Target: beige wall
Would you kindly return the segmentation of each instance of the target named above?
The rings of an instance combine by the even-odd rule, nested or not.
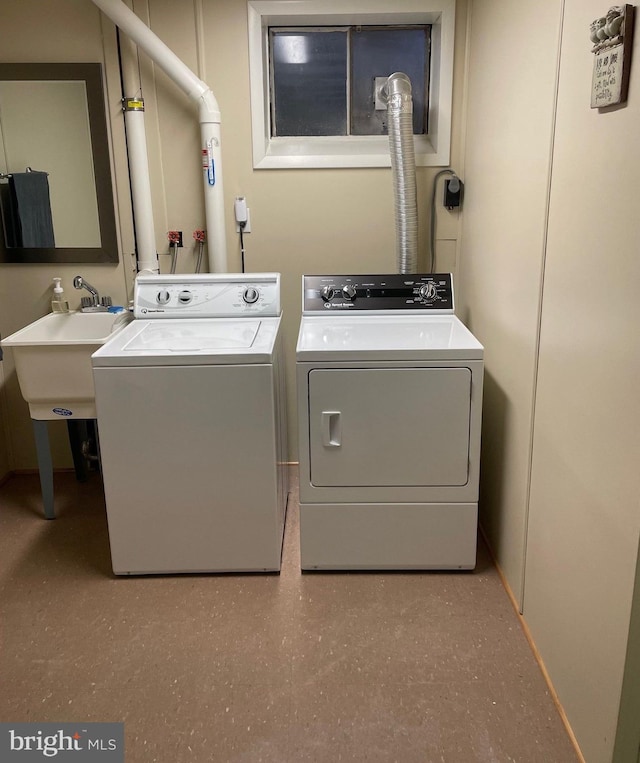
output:
[[[482,474],[482,523],[520,606],[588,763],[607,763],[612,760],[625,663],[640,530],[638,466],[640,453],[638,386],[640,381],[639,304],[638,300],[640,220],[634,210],[640,154],[636,137],[639,114],[640,83],[632,78],[628,106],[603,115],[589,108],[592,61],[588,24],[605,10],[596,0],[552,0],[524,6],[500,0],[474,0],[471,26],[466,168],[467,193],[460,265],[463,309],[469,322],[486,346],[487,371]],[[628,692],[624,702],[637,702],[637,692]],[[558,37],[561,32],[561,59],[557,66]],[[499,44],[490,30],[501,29]]]
[[[584,29],[604,11],[598,0],[565,0],[565,9],[542,312],[524,604],[525,616],[589,761],[608,761],[614,741],[626,650],[640,529],[640,404],[637,399],[640,382],[640,302],[638,298],[640,222],[636,209],[638,177],[640,173],[640,79],[632,77],[627,108],[604,114],[589,108],[593,56]],[[639,54],[635,44],[636,70]]]
[[[485,382],[480,519],[516,597],[521,601],[534,384],[540,295],[545,239],[547,191],[549,180],[555,76],[560,18],[560,0],[524,4],[484,0],[473,0],[471,24],[465,169],[466,188],[459,281],[459,313],[485,345]]]

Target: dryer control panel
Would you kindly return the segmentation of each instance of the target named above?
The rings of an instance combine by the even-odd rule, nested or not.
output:
[[[303,313],[334,312],[366,312],[415,311],[443,314],[453,314],[454,310],[452,274],[396,274],[382,275],[303,275]]]
[[[276,317],[280,315],[280,273],[253,273],[249,274],[227,274],[139,275],[136,280],[134,299],[134,314],[136,318],[204,318],[250,316]]]

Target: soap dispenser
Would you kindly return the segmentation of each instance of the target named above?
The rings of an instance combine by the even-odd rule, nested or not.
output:
[[[69,303],[64,297],[64,291],[61,285],[61,278],[53,278],[54,286],[53,290],[54,294],[51,303],[52,311],[55,313],[69,313]]]

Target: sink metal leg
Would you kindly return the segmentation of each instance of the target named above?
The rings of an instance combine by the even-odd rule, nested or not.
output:
[[[38,420],[32,419],[33,430],[35,439],[39,471],[45,518],[50,519],[55,519],[53,480],[53,471],[48,432],[48,422],[45,420]]]

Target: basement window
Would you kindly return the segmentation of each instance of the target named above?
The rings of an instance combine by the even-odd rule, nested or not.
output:
[[[412,84],[414,134],[424,134],[427,120],[430,26],[400,27],[371,27],[354,26],[341,28],[330,27],[304,28],[277,27],[269,29],[270,97],[271,133],[273,137],[313,136],[388,135],[387,111],[377,92],[390,73],[401,71],[408,75]]]
[[[393,71],[404,71],[412,81],[416,164],[424,166],[446,166],[449,162],[455,0],[396,0],[391,11],[387,0],[346,0],[340,3],[323,0],[248,0],[253,151],[254,168],[366,167],[390,165],[386,107],[376,100],[376,91]]]

